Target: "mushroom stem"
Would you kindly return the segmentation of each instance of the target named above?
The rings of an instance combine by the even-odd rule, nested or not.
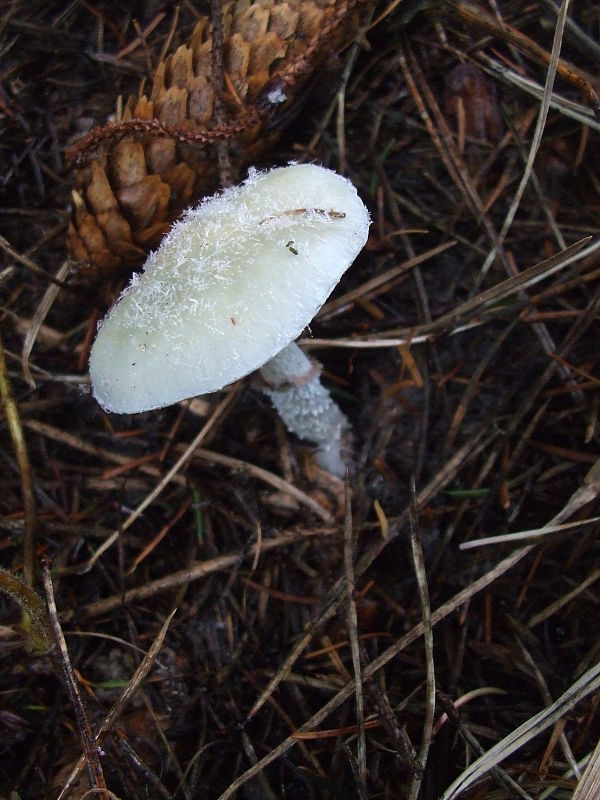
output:
[[[307,357],[295,342],[291,342],[261,368],[259,372],[270,388],[264,389],[290,432],[317,445],[316,460],[319,466],[342,478],[345,472],[345,461],[343,457],[343,440],[350,427],[346,417],[331,397],[328,391],[320,382],[320,368]]]

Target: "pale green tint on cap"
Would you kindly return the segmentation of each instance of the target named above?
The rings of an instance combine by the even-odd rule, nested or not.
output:
[[[135,413],[165,406],[195,395],[215,391],[257,369],[298,336],[314,316],[367,240],[370,217],[351,182],[331,171],[314,165],[294,165],[264,173],[253,172],[241,186],[230,188],[185,214],[146,262],[143,273],[136,275],[101,325],[90,355],[90,371],[95,398],[108,412]]]

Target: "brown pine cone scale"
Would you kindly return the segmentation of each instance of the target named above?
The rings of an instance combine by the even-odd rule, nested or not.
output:
[[[265,135],[265,122],[281,112],[273,97],[289,108],[318,64],[355,35],[358,23],[354,7],[367,0],[238,0],[224,5],[224,121],[215,120],[215,97],[211,83],[212,61],[212,26],[208,17],[199,20],[189,41],[157,65],[149,93],[128,98],[121,121],[96,128],[73,147],[69,157],[76,163],[72,216],[68,232],[68,248],[74,257],[84,263],[83,273],[91,277],[105,277],[126,268],[137,268],[184,209],[219,187],[216,160],[206,146],[222,138],[235,141],[235,165],[239,170],[274,140],[271,130]]]

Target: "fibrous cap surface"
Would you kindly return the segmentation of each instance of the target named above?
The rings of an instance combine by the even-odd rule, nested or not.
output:
[[[94,396],[106,410],[121,413],[134,413],[164,406],[195,395],[215,391],[260,367],[300,334],[313,317],[366,242],[370,218],[352,183],[332,171],[313,165],[293,165],[263,173],[253,171],[241,186],[228,189],[186,213],[147,260],[143,273],[136,275],[101,325],[91,353],[90,368]]]

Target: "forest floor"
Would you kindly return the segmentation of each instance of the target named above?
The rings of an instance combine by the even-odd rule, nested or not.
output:
[[[66,149],[95,124],[103,124],[160,60],[189,37],[200,12],[192,3],[8,0],[0,9],[0,306],[2,416],[0,420],[0,587],[0,798],[100,797],[141,798],[346,799],[599,797],[600,675],[598,500],[600,489],[600,368],[598,305],[600,301],[600,120],[593,114],[600,58],[600,5],[590,1],[563,12],[554,2],[384,2],[371,9],[359,36],[320,69],[286,128],[256,159],[258,168],[313,160],[350,177],[373,216],[368,244],[302,338],[305,349],[323,364],[323,378],[352,424],[353,435],[346,482],[317,468],[310,446],[289,435],[251,376],[222,392],[140,415],[107,415],[91,396],[87,366],[92,333],[129,276],[91,278],[66,251],[73,177],[65,163]]]

